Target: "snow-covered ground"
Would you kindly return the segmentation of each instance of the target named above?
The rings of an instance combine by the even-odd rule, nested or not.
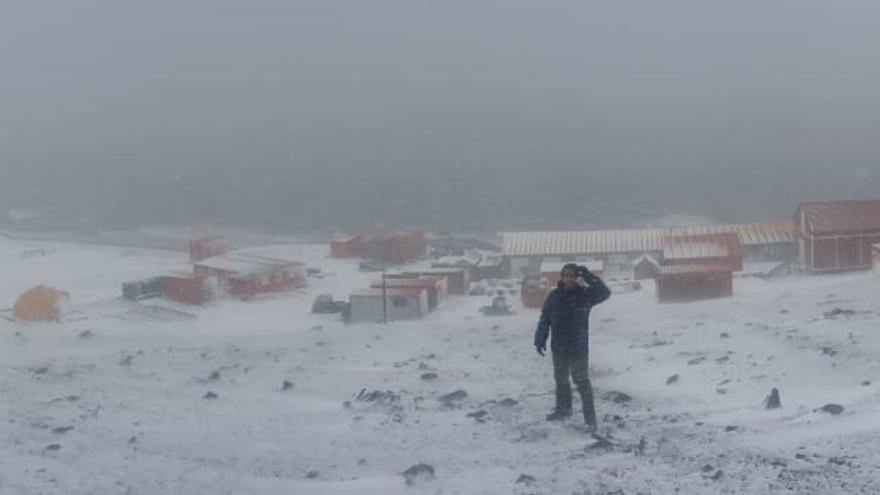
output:
[[[869,273],[735,280],[735,298],[689,304],[657,305],[651,289],[615,296],[593,312],[591,364],[604,443],[576,429],[577,415],[566,425],[542,420],[553,404],[551,360],[537,356],[531,344],[538,311],[520,308],[515,316],[487,318],[477,312],[489,297],[454,297],[424,321],[347,327],[336,316],[308,314],[313,296],[326,292],[342,299],[351,287],[365,287],[376,275],[357,272],[357,261],[330,260],[327,245],[274,246],[266,251],[298,257],[326,272],[323,279],[310,279],[309,290],[247,302],[225,301],[197,309],[149,301],[144,303],[187,313],[163,312],[118,300],[120,282],[186,266],[182,253],[0,239],[0,308],[10,308],[19,292],[41,283],[70,291],[74,315],[60,324],[18,324],[0,318],[0,494],[257,494],[428,493],[432,494],[767,493],[879,493],[880,485],[880,277]],[[768,411],[761,403],[774,386],[781,392],[782,408]],[[434,473],[405,480],[401,473],[418,464],[430,465]],[[843,405],[841,415],[820,410],[827,404]]]

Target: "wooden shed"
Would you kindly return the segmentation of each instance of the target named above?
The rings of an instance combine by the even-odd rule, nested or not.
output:
[[[649,255],[642,255],[633,262],[633,278],[636,280],[640,280],[655,279],[659,272],[660,264],[654,258]]]
[[[807,270],[816,272],[825,271],[871,268],[872,264],[872,245],[880,242],[880,200],[860,200],[817,203],[801,203],[794,216],[798,234],[798,243],[801,263]]]
[[[659,268],[656,280],[657,297],[659,302],[683,302],[726,297],[733,295],[732,274],[731,267],[718,264],[709,264],[705,265],[692,264],[686,265],[663,266]]]
[[[428,310],[432,311],[446,299],[448,280],[444,277],[432,277],[424,276],[415,278],[387,278],[384,280],[376,280],[371,283],[370,288],[379,289],[386,288],[422,288],[427,291],[428,303]]]
[[[349,323],[383,323],[387,317],[387,321],[413,320],[423,318],[428,312],[428,304],[427,291],[422,288],[410,288],[362,289],[351,292],[349,300],[350,304]]]

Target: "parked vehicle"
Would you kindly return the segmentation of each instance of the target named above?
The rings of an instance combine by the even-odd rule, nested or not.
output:
[[[339,313],[344,311],[349,304],[345,301],[335,301],[331,295],[327,294],[322,294],[317,296],[312,305],[312,313],[328,314]]]

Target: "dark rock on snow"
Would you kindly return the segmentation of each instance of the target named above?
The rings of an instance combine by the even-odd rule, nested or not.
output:
[[[399,474],[404,477],[407,485],[412,485],[422,481],[429,481],[434,479],[435,473],[434,467],[427,464],[421,463],[412,466]]]
[[[461,401],[465,399],[468,395],[466,391],[462,390],[458,390],[441,396],[437,399],[446,405],[451,405]]]
[[[616,391],[608,391],[604,396],[604,398],[618,404],[630,403],[632,401],[632,397],[622,392]]]
[[[837,404],[826,404],[817,410],[824,412],[834,415],[838,415],[844,412],[844,406]]]
[[[523,484],[530,485],[536,482],[537,481],[535,477],[529,475],[523,474],[522,473],[516,481],[517,484]]]
[[[679,379],[679,374],[675,374],[667,378],[666,383],[668,385],[678,383]]]

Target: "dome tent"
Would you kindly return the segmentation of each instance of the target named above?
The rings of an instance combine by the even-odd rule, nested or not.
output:
[[[14,316],[18,319],[28,321],[58,321],[60,313],[63,307],[69,300],[69,295],[67,292],[44,286],[37,286],[21,294],[16,301],[14,307]]]

